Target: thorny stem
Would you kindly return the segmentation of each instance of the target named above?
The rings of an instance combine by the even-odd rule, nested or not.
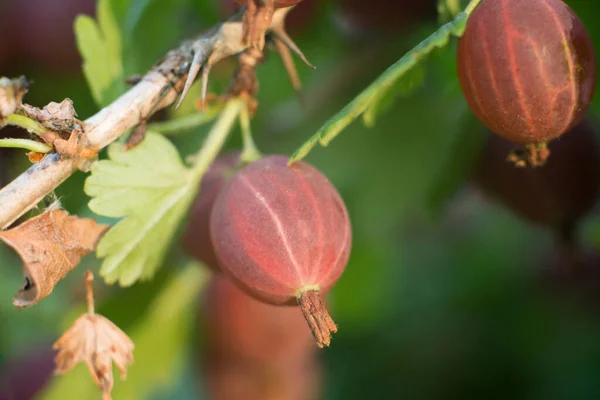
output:
[[[31,133],[38,135],[42,134],[42,133],[48,131],[40,123],[34,120],[23,115],[15,114],[10,114],[5,120],[6,124],[15,126],[20,127],[26,130]]]
[[[320,292],[316,290],[311,290],[301,293],[298,300],[302,312],[316,341],[318,347],[330,346],[331,340],[331,333],[337,332],[337,327],[328,312],[323,298]]]
[[[131,89],[95,115],[85,121],[85,133],[81,143],[86,147],[98,151],[110,144],[159,110],[174,103],[178,95],[183,91],[185,82],[192,83],[198,75],[190,73],[189,65],[203,64],[203,70],[207,71],[220,60],[244,51],[247,47],[242,44],[242,22],[235,16],[229,20],[215,27],[196,39],[184,42],[177,48],[171,51]],[[6,229],[23,214],[34,207],[47,195],[79,169],[81,164],[77,158],[62,157],[58,154],[49,154],[40,162],[34,165],[0,190],[0,229]],[[277,9],[276,15],[285,11],[287,9]]]
[[[242,153],[240,157],[243,163],[250,163],[257,160],[261,158],[261,154],[254,142],[252,137],[250,119],[248,107],[248,102],[242,108],[240,114],[240,125],[242,133],[243,145],[243,149]]]
[[[7,139],[0,139],[0,148],[18,148],[28,150],[37,153],[41,153],[45,154],[53,150],[53,148],[47,144],[32,140],[26,139],[22,139],[11,138]]]
[[[85,274],[86,295],[88,307],[88,314],[90,315],[95,315],[94,297],[92,283],[94,278],[93,273],[89,270],[87,270]]]

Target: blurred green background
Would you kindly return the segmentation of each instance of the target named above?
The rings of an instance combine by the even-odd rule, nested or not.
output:
[[[331,348],[318,352],[324,367],[324,399],[457,399],[472,398],[595,399],[600,397],[600,273],[567,280],[551,273],[557,263],[552,231],[522,222],[503,206],[485,199],[468,181],[469,169],[485,137],[483,128],[470,114],[457,81],[455,64],[456,40],[434,53],[405,84],[409,96],[401,96],[371,129],[358,120],[327,148],[316,148],[307,159],[332,179],[345,200],[353,222],[354,244],[347,270],[329,296],[331,314],[340,327]],[[259,68],[260,107],[252,125],[258,147],[265,153],[290,154],[384,70],[439,26],[435,2],[369,1],[370,8],[356,12],[354,20],[339,1],[306,1],[308,5],[291,13],[293,35],[316,70],[296,62],[304,85],[304,103],[299,103],[275,52]],[[199,296],[192,285],[205,277],[184,268],[188,261],[175,245],[156,278],[128,289],[106,288],[96,279],[99,312],[118,324],[136,342],[135,360],[126,383],[116,378],[114,399],[204,399],[203,384],[195,365],[198,355],[193,344],[203,339],[197,325]],[[19,311],[10,304],[22,281],[21,262],[4,244],[0,248],[0,399],[20,389],[14,400],[100,398],[96,390],[88,397],[90,380],[83,365],[66,377],[47,379],[52,367],[51,345],[83,309],[82,275],[86,267],[96,271],[100,263],[90,255],[49,297],[34,307]],[[73,17],[81,12],[94,16],[95,0],[2,0],[0,7],[0,76],[25,75],[35,82],[25,101],[37,106],[71,97],[82,120],[97,111],[82,73],[72,31]],[[213,25],[226,16],[218,1],[209,0],[111,0],[118,10],[126,75],[143,73],[169,49]],[[90,217],[82,187],[85,175],[79,172],[56,191],[69,212]],[[600,44],[600,1],[572,0],[567,2],[585,23],[596,45]],[[26,158],[17,150],[1,150],[0,177],[3,186],[28,166]],[[202,127],[171,138],[184,155],[197,151],[208,128]],[[213,69],[209,91],[220,93],[226,89],[235,63],[224,61]],[[582,240],[593,254],[600,243],[600,218],[591,214],[583,226]],[[168,110],[172,117],[193,113],[193,95],[179,111]],[[357,25],[356,15],[366,18],[373,13],[372,24]],[[226,145],[232,148],[241,146],[238,133]],[[0,135],[13,136],[19,132],[6,129]],[[598,99],[591,111],[600,116]]]

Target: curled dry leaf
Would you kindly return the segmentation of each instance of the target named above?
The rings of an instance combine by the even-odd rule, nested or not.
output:
[[[111,393],[114,382],[112,371],[112,362],[116,364],[120,371],[121,379],[126,379],[126,369],[133,361],[133,353],[134,345],[129,337],[108,319],[94,312],[94,303],[91,283],[94,275],[88,270],[86,274],[86,284],[89,313],[80,316],[74,323],[52,347],[59,352],[55,358],[56,374],[65,374],[81,361],[85,362],[93,379],[98,387],[102,389],[103,399],[107,400],[111,399]]]
[[[25,104],[22,108],[22,112],[28,117],[41,123],[46,129],[57,132],[69,132],[74,129],[77,123],[76,118],[77,114],[74,108],[72,100],[67,98],[60,103],[51,102],[42,109]]]
[[[108,229],[108,225],[97,224],[93,219],[79,218],[75,216],[69,216],[66,211],[51,207],[42,214],[30,219],[14,228],[4,231],[0,231],[0,239],[15,250],[23,260],[24,266],[25,283],[13,300],[14,305],[21,308],[33,305],[49,295],[59,281],[78,265],[82,257],[94,250],[102,234]]]

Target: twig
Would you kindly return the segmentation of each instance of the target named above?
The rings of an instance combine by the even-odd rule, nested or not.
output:
[[[83,139],[83,144],[93,150],[100,150],[111,143],[159,110],[173,104],[180,93],[194,81],[198,72],[202,69],[204,77],[210,67],[220,60],[239,53],[248,47],[243,43],[241,13],[194,40],[186,41],[178,48],[171,51],[131,89],[98,113],[85,121],[85,133]],[[80,160],[76,158],[62,157],[57,154],[49,154],[43,161],[31,167],[0,191],[0,229],[5,229],[26,212],[31,209],[49,193],[73,174],[80,166]],[[284,8],[275,12],[285,12]]]

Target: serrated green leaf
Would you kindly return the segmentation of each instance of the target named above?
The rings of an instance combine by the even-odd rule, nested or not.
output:
[[[125,151],[120,143],[110,146],[107,160],[99,161],[93,168],[85,183],[85,193],[92,198],[88,207],[97,214],[114,218],[123,218],[104,235],[97,247],[97,256],[104,259],[100,273],[107,283],[119,282],[120,286],[129,286],[140,279],[144,280],[152,277],[161,263],[177,229],[198,191],[198,182],[220,151],[244,103],[238,100],[230,100],[209,133],[191,168],[185,167],[176,148],[162,135],[149,131],[143,142],[131,150]]]
[[[169,246],[172,237],[181,219],[187,210],[195,193],[189,171],[183,164],[175,147],[161,135],[149,132],[142,144],[129,151],[123,150],[120,144],[113,144],[109,150],[109,159],[101,161],[94,167],[85,185],[86,194],[94,198],[89,203],[90,209],[100,215],[123,219],[112,228],[103,238],[97,247],[97,256],[105,258],[100,273],[108,283],[118,282],[124,286],[129,286],[139,279],[148,279],[153,275]]]
[[[112,10],[112,4],[110,0],[100,0],[97,8],[98,22],[86,15],[81,15],[76,18],[74,28],[78,48],[83,60],[83,71],[96,103],[101,107],[105,106],[116,99],[125,89],[122,58],[121,35],[117,20]]]
[[[134,362],[127,370],[127,380],[122,381],[115,375],[115,386],[112,394],[114,399],[143,399],[156,390],[169,384],[178,373],[184,361],[183,356],[190,340],[190,314],[194,312],[195,303],[198,295],[207,282],[209,277],[206,270],[192,263],[170,280],[152,302],[147,312],[140,321],[130,329],[122,328],[128,333],[135,345],[134,354]],[[93,381],[84,364],[80,364],[64,376],[55,378],[39,399],[45,400],[64,399],[92,399],[100,397],[100,391]],[[67,324],[71,324],[76,315],[71,315]]]

